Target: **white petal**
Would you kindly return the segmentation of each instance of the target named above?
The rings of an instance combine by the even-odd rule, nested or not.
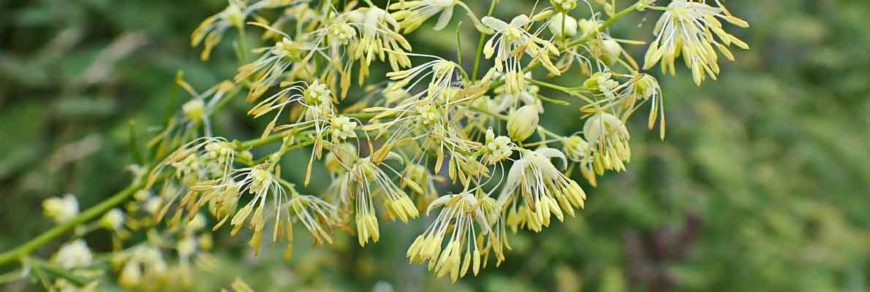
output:
[[[540,147],[542,148],[538,148],[535,152],[543,156],[548,158],[552,158],[556,157],[562,160],[563,169],[568,166],[567,165],[567,160],[565,154],[560,151],[556,149],[552,148],[544,147]]]
[[[394,152],[389,152],[385,158],[385,160],[391,160],[396,161],[400,163],[404,163],[404,161],[402,157],[398,154]]]
[[[489,16],[486,16],[481,19],[482,23],[496,31],[502,31],[507,25],[508,24],[503,21]]]
[[[519,180],[522,176],[527,163],[528,163],[526,159],[520,159],[515,162],[510,169],[507,177],[505,186],[505,190],[515,187]]]
[[[453,195],[445,195],[447,196],[442,196],[432,201],[428,207],[426,211],[426,215],[428,216],[430,212],[433,208],[437,208],[443,206],[446,202],[452,198],[453,198]]]
[[[434,30],[438,31],[441,30],[446,27],[449,23],[452,17],[453,13],[453,9],[454,8],[450,7],[444,10],[441,14],[434,28]]]
[[[519,28],[523,26],[524,26],[530,22],[530,19],[524,14],[522,14],[517,16],[512,19],[510,25],[513,27]]]

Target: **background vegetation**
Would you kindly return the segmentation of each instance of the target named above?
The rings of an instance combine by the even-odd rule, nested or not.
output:
[[[688,72],[680,71],[676,78],[662,78],[669,126],[667,140],[660,142],[655,131],[633,138],[634,159],[625,173],[607,175],[590,194],[585,212],[538,234],[522,232],[511,239],[514,249],[500,268],[489,268],[452,286],[445,280],[436,280],[421,266],[409,265],[404,255],[408,245],[423,228],[425,219],[409,226],[386,224],[381,243],[361,249],[350,236],[339,236],[334,247],[314,247],[302,239],[296,245],[295,258],[289,263],[281,260],[282,247],[252,257],[242,239],[220,232],[215,237],[217,264],[197,272],[196,287],[209,291],[228,286],[237,275],[254,287],[269,290],[296,288],[347,290],[394,289],[398,291],[449,289],[519,291],[584,290],[866,291],[870,274],[870,49],[870,2],[853,0],[727,0],[730,10],[750,22],[753,27],[735,32],[752,46],[752,51],[736,53],[737,62],[724,65],[720,80],[695,87]],[[236,64],[229,41],[219,47],[209,62],[199,62],[197,49],[190,48],[188,35],[202,19],[224,8],[225,1],[0,0],[0,250],[7,250],[49,228],[52,223],[40,216],[42,199],[73,193],[85,209],[125,186],[131,178],[130,129],[143,138],[154,134],[169,113],[188,97],[172,84],[179,69],[199,89],[231,77]],[[225,111],[216,121],[216,129],[225,136],[243,139],[256,137],[262,127],[244,116],[242,100],[235,111]],[[450,54],[455,50],[453,28],[440,32],[417,32],[418,47]],[[655,18],[636,18],[614,28],[614,34],[648,41]],[[553,112],[542,123],[570,132],[580,128],[575,112]],[[109,234],[98,232],[86,238],[96,251],[112,249]],[[504,1],[496,13],[506,16],[531,5],[522,1]],[[6,287],[11,291],[39,288],[21,280]],[[43,247],[38,254],[50,255],[60,242]],[[291,160],[284,168],[302,177],[304,169],[295,170]],[[465,56],[473,56],[471,41],[464,45]],[[486,1],[466,1],[483,11]],[[314,181],[313,188],[324,187],[326,180]],[[643,129],[642,118],[630,127]]]

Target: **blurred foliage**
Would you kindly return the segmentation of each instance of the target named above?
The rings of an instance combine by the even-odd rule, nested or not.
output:
[[[522,232],[512,237],[513,249],[500,268],[487,268],[479,277],[463,279],[454,286],[425,272],[425,267],[407,264],[405,250],[427,221],[412,225],[386,224],[381,243],[361,249],[347,235],[339,235],[334,247],[312,247],[310,242],[299,241],[292,262],[281,261],[282,247],[252,257],[242,240],[221,232],[215,235],[216,261],[196,274],[197,287],[208,292],[226,286],[237,276],[261,290],[399,290],[575,291],[671,290],[782,291],[866,291],[870,277],[870,129],[870,7],[868,1],[800,0],[748,1],[726,1],[732,11],[753,25],[739,34],[753,49],[736,55],[738,61],[724,66],[720,80],[695,88],[687,71],[663,80],[669,130],[667,140],[659,141],[654,131],[633,139],[634,159],[625,173],[607,175],[595,190],[587,186],[590,197],[585,211],[539,234]],[[0,227],[0,249],[9,249],[51,226],[48,220],[40,219],[40,204],[46,197],[75,193],[84,208],[100,201],[130,181],[130,133],[149,138],[183,96],[172,84],[178,69],[195,85],[203,88],[233,75],[235,59],[213,57],[211,61],[199,63],[197,50],[189,48],[189,34],[200,20],[224,7],[225,1],[12,0],[0,2]],[[256,125],[239,111],[228,111],[218,118],[216,128],[229,137],[249,138],[257,136]],[[442,32],[420,32],[416,41],[430,44],[429,50],[451,52],[456,37],[449,28]],[[642,26],[617,26],[614,35],[648,40],[654,18],[636,18]],[[581,125],[554,109],[542,123],[575,132]],[[108,234],[96,233],[86,239],[98,251],[112,248]],[[522,11],[527,3],[504,1],[498,12]],[[225,42],[214,55],[232,55],[231,45]],[[304,171],[288,162],[285,168],[300,178]],[[470,44],[463,44],[468,64],[473,52]],[[15,283],[12,290],[34,288],[26,283]],[[44,247],[39,254],[50,254],[57,245]],[[644,128],[640,118],[632,127]],[[488,3],[468,1],[481,8]],[[327,183],[314,181],[314,189]]]

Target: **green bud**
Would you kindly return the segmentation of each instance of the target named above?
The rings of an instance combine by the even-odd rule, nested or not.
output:
[[[558,12],[568,12],[575,9],[577,5],[578,0],[550,0],[550,2],[553,8]]]

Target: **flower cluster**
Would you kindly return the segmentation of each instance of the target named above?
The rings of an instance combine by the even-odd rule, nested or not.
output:
[[[663,8],[642,0],[616,13],[610,3],[602,7],[610,18],[604,21],[590,2],[551,0],[551,7],[500,20],[495,4],[488,15],[480,18],[461,0],[396,1],[382,8],[368,1],[258,1],[232,1],[223,12],[209,18],[194,32],[193,45],[205,42],[204,59],[231,26],[243,33],[253,27],[263,30],[264,46],[248,51],[243,35],[236,47],[243,62],[235,77],[200,94],[184,81],[178,83],[195,97],[183,106],[180,116],[184,131],[162,131],[157,155],[162,159],[145,174],[146,195],[136,197],[142,209],[158,220],[168,218],[171,229],[190,226],[208,214],[214,219],[214,230],[228,224],[233,235],[248,230],[250,247],[259,252],[265,234],[271,241],[286,240],[290,257],[294,224],[304,227],[318,243],[331,243],[337,231],[352,233],[362,247],[380,240],[382,220],[409,221],[440,208],[432,224],[411,245],[406,253],[412,263],[428,262],[430,271],[453,280],[480,272],[493,254],[498,265],[510,248],[508,231],[541,231],[555,221],[576,215],[588,198],[572,169],[592,185],[607,171],[624,171],[631,158],[629,120],[643,105],[649,105],[648,126],[665,134],[664,100],[657,79],[643,71],[658,63],[671,72],[676,58],[682,56],[698,82],[719,73],[717,51],[732,60],[728,45],[747,45],[724,30],[718,18],[745,28],[746,24],[722,8],[695,1],[675,0]],[[481,37],[474,68],[468,71],[463,60],[413,52],[413,34],[435,16],[434,31],[452,24],[454,9],[463,8]],[[207,119],[237,94],[247,98],[250,118],[270,117],[259,138],[243,142],[214,136]],[[612,37],[607,28],[629,12],[663,10],[642,69],[623,46],[644,43]],[[162,268],[159,252],[139,247],[126,253],[120,261],[122,282],[132,282]],[[581,113],[575,117],[575,132],[565,134],[546,127],[540,118],[554,106],[576,108]],[[60,222],[76,215],[78,207],[65,199],[53,199],[45,203],[46,214]],[[329,172],[329,187],[319,191],[308,189],[318,163]],[[297,185],[286,180],[280,169],[288,162],[306,174]],[[307,163],[289,162],[288,152],[311,149]],[[124,217],[117,214],[104,217],[103,227],[119,230]],[[197,245],[182,238],[177,251],[187,259]],[[580,82],[553,77],[567,74],[583,77]],[[373,67],[388,70],[383,76],[375,76]],[[575,12],[579,7],[592,10],[587,13]],[[463,191],[443,195],[449,189]]]

